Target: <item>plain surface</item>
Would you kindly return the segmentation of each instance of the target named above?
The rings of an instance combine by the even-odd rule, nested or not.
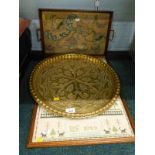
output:
[[[33,68],[39,61],[40,60],[34,60],[36,61],[31,61],[28,65],[26,72],[20,84],[20,96],[19,103],[20,101],[19,110],[19,137],[20,135],[19,143],[19,147],[20,155],[74,155],[86,155],[84,154],[91,155],[134,155],[135,150],[135,146],[134,143],[120,144],[104,144],[88,146],[84,146],[64,147],[40,148],[32,149],[27,149],[26,147],[28,140],[28,136],[31,123],[32,111],[34,104],[34,102],[29,92],[29,84],[28,86],[29,78],[30,74]],[[125,99],[127,103],[130,112],[133,119],[134,121],[135,111],[135,96],[134,75],[134,64],[132,60],[130,58],[126,57],[117,55],[117,57],[115,56],[116,54],[110,56],[110,62],[109,62],[118,74],[120,78],[121,84],[121,93],[122,95]]]

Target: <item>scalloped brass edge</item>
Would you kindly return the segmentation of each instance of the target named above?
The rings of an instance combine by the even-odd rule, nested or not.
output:
[[[118,76],[112,67],[104,62],[98,59],[91,56],[86,55],[82,54],[63,54],[63,55],[48,57],[50,58],[46,58],[37,64],[34,68],[31,73],[29,82],[30,92],[32,96],[35,101],[36,102],[40,105],[46,108],[48,111],[49,112],[53,113],[57,115],[66,117],[74,119],[79,119],[86,118],[94,116],[96,116],[102,113],[108,109],[114,104],[118,97],[120,93],[120,82]],[[38,68],[51,62],[51,61],[54,62],[56,60],[60,60],[60,61],[64,59],[70,59],[73,58],[78,58],[86,60],[89,60],[98,65],[105,66],[113,73],[116,83],[116,91],[115,95],[107,105],[102,108],[101,108],[98,110],[90,113],[82,114],[78,114],[63,112],[61,112],[55,109],[52,109],[48,104],[41,101],[37,96],[34,91],[33,86],[32,79],[34,74]]]

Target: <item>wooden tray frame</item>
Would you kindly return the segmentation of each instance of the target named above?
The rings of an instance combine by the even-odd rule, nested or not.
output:
[[[63,146],[75,146],[90,145],[101,144],[118,143],[130,143],[135,141],[135,137],[129,137],[113,138],[104,138],[92,139],[94,138],[89,139],[73,140],[58,141],[48,142],[32,142],[33,134],[35,123],[36,114],[37,110],[37,104],[35,104],[32,115],[32,120],[29,135],[28,141],[27,148],[36,148],[51,147],[58,146],[56,147]],[[134,133],[135,133],[135,126],[129,111],[125,100],[121,98],[124,106],[132,128]]]
[[[39,15],[40,27],[40,31],[41,37],[40,39],[43,53],[46,57],[54,55],[58,55],[65,54],[67,53],[60,53],[62,54],[56,53],[58,54],[54,53],[46,53],[45,51],[44,38],[43,29],[42,14],[43,11],[49,11],[64,12],[73,12],[71,11],[77,12],[96,13],[96,11],[94,10],[81,10],[65,9],[53,9],[39,8],[38,11]],[[113,15],[113,11],[97,11],[97,13],[108,13],[110,14],[110,18],[108,27],[106,40],[105,51],[104,49],[103,54],[89,54],[87,55],[98,56],[105,56],[107,55],[107,51],[109,42],[110,31],[113,31],[113,35],[114,35],[114,30],[111,30],[112,21]],[[113,38],[115,36],[111,37]]]

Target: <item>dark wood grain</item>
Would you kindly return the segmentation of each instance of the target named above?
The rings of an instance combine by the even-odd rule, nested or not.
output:
[[[126,102],[125,99],[121,98],[126,112],[130,122],[132,128],[134,133],[135,133],[135,124],[131,116]]]

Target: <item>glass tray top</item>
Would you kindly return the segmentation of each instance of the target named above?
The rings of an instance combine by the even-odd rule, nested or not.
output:
[[[96,58],[85,55],[77,54],[66,54],[59,56],[48,58],[40,62],[34,69],[31,75],[30,80],[30,90],[33,97],[35,101],[39,104],[43,106],[49,111],[58,115],[73,118],[83,118],[101,113],[112,105],[113,105],[119,94],[120,88],[119,80],[116,73],[114,71],[110,66]]]

